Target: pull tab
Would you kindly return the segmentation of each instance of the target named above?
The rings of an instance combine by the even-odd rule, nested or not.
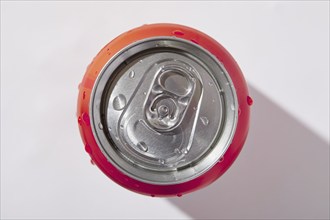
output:
[[[159,166],[159,169],[167,169],[170,167],[175,167],[180,161],[184,161],[186,155],[191,147],[199,112],[199,106],[202,95],[202,85],[197,72],[193,67],[183,61],[171,59],[166,59],[153,64],[146,70],[133,95],[122,113],[118,122],[118,135],[120,139],[124,143],[124,149],[130,153],[127,155],[135,155],[135,158],[140,158],[142,162]],[[143,142],[143,149],[140,147]]]
[[[162,67],[158,73],[146,102],[151,104],[145,106],[145,114],[150,127],[159,132],[167,132],[172,131],[180,125],[185,115],[196,88],[196,76],[193,75],[193,72],[189,72],[189,68],[183,68],[182,65],[174,64],[169,64]]]

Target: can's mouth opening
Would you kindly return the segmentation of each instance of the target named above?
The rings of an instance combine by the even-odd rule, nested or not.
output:
[[[110,59],[99,75],[92,92],[90,109],[93,132],[99,147],[110,163],[129,176],[140,181],[155,184],[167,185],[185,182],[195,178],[203,174],[221,159],[230,144],[236,129],[238,107],[235,88],[224,66],[211,54],[200,46],[185,40],[171,37],[156,37],[142,40],[127,46]]]

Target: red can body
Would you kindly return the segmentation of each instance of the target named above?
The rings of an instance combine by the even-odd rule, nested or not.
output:
[[[107,176],[120,185],[132,191],[146,195],[159,197],[170,196],[180,196],[199,189],[208,185],[221,176],[232,164],[240,153],[246,139],[248,133],[250,113],[250,107],[252,104],[252,100],[249,95],[247,85],[244,79],[242,72],[233,58],[219,43],[207,35],[197,30],[185,26],[173,24],[153,24],[142,26],[124,33],[107,44],[96,56],[87,68],[85,75],[82,81],[79,85],[78,105],[77,114],[80,133],[87,152],[91,158],[92,162],[104,172]],[[235,88],[238,102],[238,115],[237,124],[234,136],[230,145],[219,162],[214,165],[208,171],[194,179],[181,183],[170,185],[160,185],[143,182],[133,178],[125,174],[115,167],[112,163],[108,161],[104,154],[100,149],[95,138],[91,127],[90,106],[90,99],[94,84],[99,74],[110,59],[117,53],[128,45],[143,39],[158,36],[168,36],[175,37],[190,41],[204,48],[212,54],[223,64],[231,78],[233,84]]]

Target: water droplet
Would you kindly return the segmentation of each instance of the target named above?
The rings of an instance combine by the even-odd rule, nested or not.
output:
[[[185,33],[180,30],[176,30],[172,32],[174,33],[172,34],[179,36],[183,36],[184,34]]]
[[[182,197],[182,194],[179,193],[178,195],[177,193],[177,197]]]
[[[135,72],[132,70],[129,74],[130,79],[131,78],[134,78],[135,76]]]
[[[146,152],[148,151],[148,147],[145,142],[141,141],[143,142],[139,142],[137,145],[138,148],[143,151]]]
[[[177,148],[176,147],[174,151],[176,154],[180,154],[182,152]]]
[[[159,159],[159,163],[164,164],[165,164],[165,160],[163,159]]]
[[[78,120],[78,124],[81,125],[82,125],[83,120],[82,119],[79,115]]]
[[[152,194],[151,197],[155,197],[156,196]]]
[[[111,131],[113,129],[110,127],[108,127],[109,131]]]
[[[86,95],[86,91],[84,91],[83,94],[82,98],[85,99]]]
[[[221,159],[218,160],[218,163],[220,163],[224,161],[224,157],[223,156],[219,158]]]
[[[192,42],[196,44],[198,44],[198,42],[196,40],[192,39],[191,40]]]
[[[201,120],[204,125],[206,126],[210,123],[209,122],[208,118],[203,116],[204,117],[200,117]]]
[[[142,93],[145,95],[148,93],[144,92]]]
[[[159,47],[159,44],[156,44],[155,47]]]
[[[90,145],[86,144],[85,147],[85,151],[89,154],[93,153],[92,152],[92,150],[90,146]]]
[[[139,62],[140,63],[142,63],[143,62],[142,58]]]
[[[100,121],[98,125],[99,129],[103,130],[103,125]]]
[[[238,111],[238,115],[241,115],[241,109],[239,107]]]
[[[247,96],[247,103],[250,107],[253,103],[253,99],[249,96]]]
[[[126,99],[124,95],[120,94],[114,98],[113,102],[113,106],[115,110],[121,110],[125,107],[126,103]]]
[[[213,86],[213,82],[209,82],[209,84],[208,82],[209,86]]]
[[[94,165],[96,164],[94,162],[91,158],[90,160],[91,164]]]
[[[194,106],[193,109],[194,110],[198,109]]]
[[[233,110],[234,112],[235,108],[234,104],[231,104],[230,108],[231,106],[231,110]]]
[[[82,119],[86,125],[90,125],[90,121],[89,117],[87,113],[83,113],[82,115]]]
[[[124,129],[124,125],[122,123],[120,126],[121,129]]]
[[[188,152],[188,150],[186,149],[182,152],[185,154],[189,153]]]

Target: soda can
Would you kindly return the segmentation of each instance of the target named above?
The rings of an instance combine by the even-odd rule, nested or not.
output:
[[[86,151],[90,156],[93,164],[97,165],[107,176],[120,185],[132,191],[154,197],[181,196],[209,185],[223,174],[236,159],[242,148],[248,133],[251,99],[248,93],[248,88],[241,71],[234,59],[219,43],[207,35],[190,27],[174,24],[152,24],[139,27],[122,34],[110,42],[98,53],[89,66],[79,87],[78,107],[77,112],[79,127]]]

